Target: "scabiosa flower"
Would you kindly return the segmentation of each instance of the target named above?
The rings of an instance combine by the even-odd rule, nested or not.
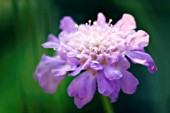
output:
[[[43,56],[41,61],[37,67],[34,76],[39,83],[45,93],[54,93],[57,88],[59,83],[64,79],[66,75],[71,76],[77,76],[71,83],[68,88],[68,94],[70,97],[74,97],[74,102],[78,108],[82,108],[83,106],[91,101],[95,93],[97,87],[99,93],[110,98],[111,102],[115,102],[118,97],[120,90],[127,94],[133,94],[136,90],[136,88],[139,83],[137,79],[127,70],[130,66],[129,61],[125,58],[127,57],[134,63],[142,64],[147,67],[150,73],[154,73],[157,69],[152,58],[149,54],[145,53],[144,49],[148,44],[149,40],[149,36],[144,30],[135,31],[136,23],[133,16],[129,14],[124,14],[122,18],[114,25],[111,24],[111,19],[107,24],[105,16],[101,13],[99,13],[96,21],[94,21],[92,25],[91,21],[85,24],[77,25],[71,17],[67,16],[63,18],[60,22],[60,27],[62,31],[57,38],[52,34],[49,35],[47,42],[42,45],[45,48],[52,48],[57,52],[56,56],[51,57],[44,55]]]

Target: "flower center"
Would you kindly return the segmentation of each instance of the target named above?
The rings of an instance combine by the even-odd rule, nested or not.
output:
[[[117,55],[120,51],[119,52],[120,47],[124,46],[125,40],[119,37],[116,30],[112,28],[112,27],[110,23],[99,24],[96,22],[95,21],[93,25],[90,25],[90,21],[89,24],[83,25],[85,24],[77,26],[77,31],[67,34],[66,37],[70,39],[69,40],[65,46],[64,49],[70,55],[81,59],[83,57],[90,57],[93,59],[97,59],[98,57],[98,55],[105,54],[109,54],[107,55],[113,56]]]

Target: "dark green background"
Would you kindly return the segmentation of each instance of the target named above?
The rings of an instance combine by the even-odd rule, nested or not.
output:
[[[52,50],[46,50],[41,47],[41,44],[47,40],[47,35],[53,32],[56,36],[59,32],[59,22],[62,17],[66,15],[71,15],[78,24],[87,22],[90,19],[95,20],[98,12],[102,12],[106,15],[107,19],[111,18],[113,19],[113,23],[120,19],[123,13],[129,13],[133,15],[137,22],[137,29],[142,29],[146,31],[150,34],[150,44],[146,49],[153,57],[158,68],[158,72],[153,75],[150,74],[145,67],[138,65],[131,65],[130,71],[139,79],[140,83],[135,94],[133,95],[128,95],[121,93],[117,102],[112,105],[114,109],[115,113],[170,113],[170,0],[0,0],[0,113],[103,113],[106,111],[103,105],[102,96],[97,93],[92,101],[82,109],[79,111],[73,103],[73,98],[68,97],[66,90],[72,78],[68,77],[60,84],[58,91],[54,94],[44,94],[37,82],[33,78],[33,74],[37,64],[40,60],[43,53],[50,55],[54,55]]]

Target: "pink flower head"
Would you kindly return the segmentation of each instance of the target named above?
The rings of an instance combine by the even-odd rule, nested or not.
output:
[[[129,62],[126,58],[126,56],[134,63],[142,64],[148,68],[149,72],[154,73],[157,69],[153,61],[152,57],[148,54],[144,52],[144,48],[148,45],[149,40],[149,36],[146,32],[141,30],[137,31],[133,30],[136,28],[136,23],[133,16],[129,14],[124,14],[122,18],[113,26],[110,19],[107,23],[105,16],[101,13],[99,13],[96,21],[94,21],[92,25],[91,21],[85,24],[77,25],[72,18],[67,16],[62,19],[60,23],[60,27],[62,30],[57,39],[53,34],[49,35],[48,41],[42,45],[45,48],[52,48],[56,51],[57,55],[53,57],[43,55],[42,59],[37,68],[34,75],[35,78],[39,83],[45,93],[54,93],[56,90],[58,85],[65,77],[68,72],[68,76],[77,76],[71,83],[68,88],[68,94],[70,97],[74,97],[74,102],[78,108],[81,108],[92,100],[97,86],[98,92],[105,96],[107,96],[110,98],[111,102],[115,102],[118,97],[120,90],[127,94],[133,94],[136,90],[136,88],[139,83],[137,79],[127,70],[130,66]]]

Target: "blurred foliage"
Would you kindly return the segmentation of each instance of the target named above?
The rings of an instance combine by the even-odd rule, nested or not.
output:
[[[59,32],[59,22],[62,17],[66,15],[72,16],[78,24],[87,22],[90,19],[95,20],[97,13],[101,11],[106,15],[107,19],[112,18],[114,23],[121,17],[123,13],[128,13],[133,14],[137,22],[137,29],[142,29],[146,31],[150,34],[150,44],[146,49],[153,57],[158,67],[158,72],[152,76],[145,67],[139,65],[131,66],[130,70],[140,81],[137,91],[134,95],[128,95],[121,93],[117,102],[112,105],[116,113],[170,113],[170,77],[169,75],[170,71],[169,67],[170,59],[170,54],[169,50],[170,46],[170,40],[169,36],[170,30],[169,26],[170,22],[170,1],[166,0],[127,0],[129,1],[121,0],[49,0],[0,0],[0,39],[1,37],[0,46],[1,50],[0,55],[1,56],[0,63],[0,113],[74,113],[89,113],[93,112],[100,113],[104,113],[105,111],[99,94],[97,92],[91,103],[85,106],[82,110],[78,110],[73,103],[73,98],[68,97],[66,90],[69,84],[73,78],[67,77],[61,84],[55,94],[44,94],[38,84],[33,78],[33,74],[37,64],[40,60],[43,53],[50,55],[53,55],[52,50],[46,50],[41,47],[41,43],[45,42],[49,33],[53,33],[57,35]]]

